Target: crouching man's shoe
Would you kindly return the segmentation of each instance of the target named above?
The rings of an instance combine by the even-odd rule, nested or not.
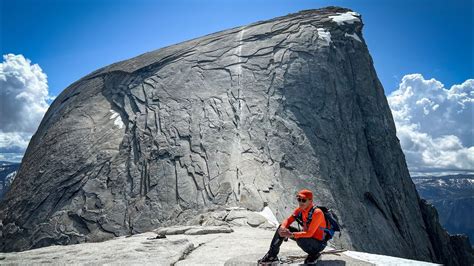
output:
[[[273,256],[268,253],[261,259],[259,260],[258,261],[259,266],[261,264],[270,264],[274,262],[279,262],[279,260],[278,256]]]
[[[319,253],[315,254],[309,254],[306,259],[305,258],[304,264],[315,264],[317,260],[318,260],[321,255],[322,254]]]

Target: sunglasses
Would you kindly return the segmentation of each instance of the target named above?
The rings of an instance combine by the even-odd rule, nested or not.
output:
[[[299,202],[305,203],[307,200],[308,199],[303,199],[298,197],[297,200]]]

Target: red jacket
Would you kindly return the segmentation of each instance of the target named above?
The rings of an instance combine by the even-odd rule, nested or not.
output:
[[[319,240],[323,240],[324,236],[324,230],[326,227],[326,222],[324,218],[324,213],[318,208],[316,208],[313,213],[312,219],[309,228],[305,228],[306,226],[303,227],[303,231],[299,232],[294,232],[295,239],[302,238],[314,238]],[[313,207],[312,203],[307,209],[303,210],[298,207],[293,212],[293,214],[283,221],[281,226],[287,228],[295,221],[295,217],[298,213],[302,211],[302,218],[305,225],[306,223],[309,210]]]

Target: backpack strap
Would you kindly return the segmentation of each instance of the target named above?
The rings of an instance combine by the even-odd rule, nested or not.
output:
[[[309,210],[307,219],[306,224],[307,227],[309,227],[310,222],[311,224],[312,216],[314,212],[317,207],[315,206],[314,206]],[[303,226],[304,229],[304,224],[305,224],[302,217],[302,211],[301,211],[295,216],[294,214],[293,216],[299,225]]]
[[[307,226],[309,226],[310,222],[311,224],[313,214],[315,209],[318,207],[314,206],[310,209],[310,210],[308,214],[307,221]]]
[[[293,216],[296,222],[301,226],[303,226],[302,214],[301,210],[295,217],[294,213]]]

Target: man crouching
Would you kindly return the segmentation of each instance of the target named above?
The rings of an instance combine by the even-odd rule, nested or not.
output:
[[[327,226],[324,214],[320,209],[313,205],[313,194],[310,190],[304,189],[299,191],[296,198],[299,205],[288,218],[285,219],[279,226],[271,242],[270,249],[262,259],[258,260],[258,264],[265,264],[279,261],[277,256],[279,252],[282,242],[288,238],[295,240],[297,244],[304,252],[308,253],[308,255],[304,262],[306,264],[315,262],[319,257],[321,252],[326,246],[327,242],[325,241],[324,230]],[[303,226],[302,232],[296,228],[289,225],[296,221]]]

